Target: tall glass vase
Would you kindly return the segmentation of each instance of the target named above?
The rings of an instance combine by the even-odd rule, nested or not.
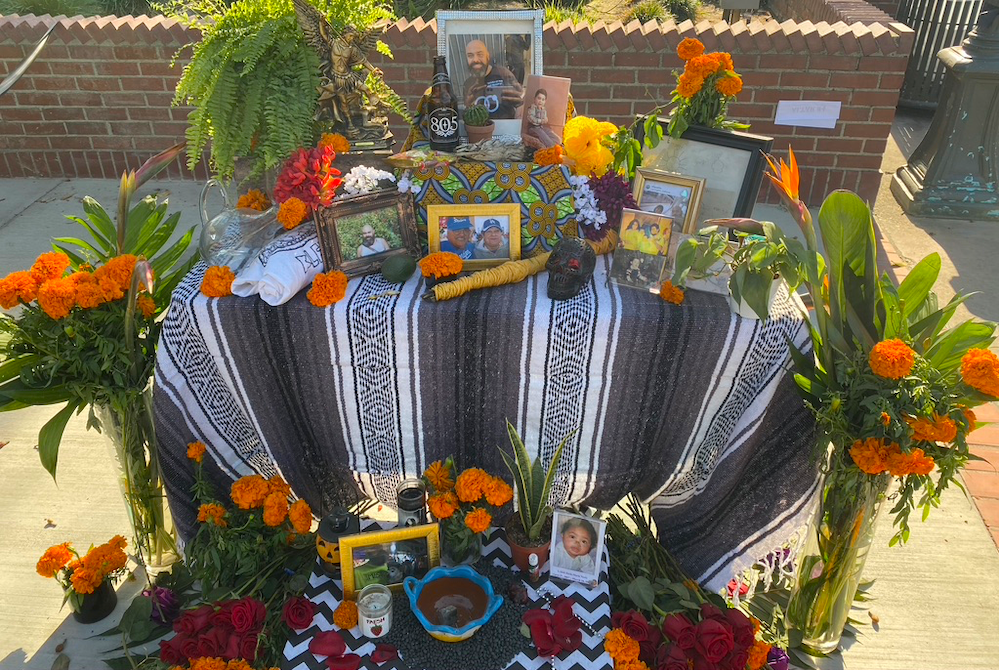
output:
[[[472,565],[481,557],[482,545],[482,539],[480,534],[474,533],[461,522],[452,517],[443,521],[441,525],[441,562],[448,567],[453,567],[461,565]]]
[[[95,413],[105,434],[109,439],[112,453],[118,467],[118,480],[132,527],[133,549],[141,558],[147,569],[153,571],[165,568],[179,560],[176,534],[165,495],[157,453],[152,408],[152,385],[142,392],[125,396],[118,405],[96,405]]]
[[[888,475],[871,476],[852,470],[833,468],[826,477],[799,561],[797,574],[787,613],[788,627],[801,635],[801,649],[813,654],[827,654],[837,649],[851,609],[874,534],[875,524],[889,481]],[[844,452],[837,450],[833,457]]]

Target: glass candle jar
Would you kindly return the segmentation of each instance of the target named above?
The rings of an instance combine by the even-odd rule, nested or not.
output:
[[[380,584],[370,584],[360,591],[357,597],[357,601],[359,625],[362,635],[370,639],[377,639],[387,634],[391,628],[392,620],[392,595],[388,587]]]
[[[424,524],[426,520],[426,490],[423,481],[419,479],[406,479],[397,486],[397,493],[398,527],[408,527]]]

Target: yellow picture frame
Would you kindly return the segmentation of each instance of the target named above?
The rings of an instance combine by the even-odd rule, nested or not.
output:
[[[492,203],[488,204],[455,205],[449,204],[427,205],[428,247],[430,252],[451,251],[451,249],[442,249],[440,218],[445,217],[468,217],[474,235],[477,226],[482,226],[487,219],[505,216],[508,224],[507,232],[509,249],[509,256],[496,259],[463,259],[463,270],[470,271],[497,266],[509,260],[521,260],[521,205],[517,203]],[[472,240],[468,245],[473,247],[473,255],[476,242]]]
[[[372,548],[371,552],[391,556],[399,553],[395,545],[400,542],[406,542],[416,540],[426,540],[427,569],[411,576],[420,577],[431,569],[440,565],[440,544],[439,523],[433,523],[403,528],[369,531],[339,538],[340,561],[344,598],[353,600],[361,589],[371,583],[382,583],[393,591],[400,591],[402,587],[402,580],[407,574],[395,581],[388,581],[390,572],[389,560],[383,565],[379,564],[369,575],[358,575],[357,570],[371,560],[365,554]],[[382,566],[386,582],[382,581]]]
[[[700,227],[699,215],[706,182],[704,178],[691,177],[665,171],[638,167],[632,185],[632,192],[639,209],[652,213],[658,213],[649,205],[645,196],[647,183],[650,182],[673,188],[687,195],[684,215],[681,221],[674,220],[675,231],[690,235],[695,234]],[[669,212],[663,211],[664,215],[672,217]]]

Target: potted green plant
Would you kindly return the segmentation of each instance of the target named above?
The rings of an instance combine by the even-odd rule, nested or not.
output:
[[[477,104],[466,109],[464,113],[464,120],[468,137],[469,143],[475,143],[492,138],[495,129],[495,125],[489,117],[489,113],[483,104]]]
[[[513,477],[517,503],[518,514],[511,517],[506,526],[506,535],[514,563],[521,571],[528,571],[530,554],[538,555],[538,568],[544,566],[548,559],[550,549],[552,508],[549,502],[552,484],[565,444],[574,432],[566,436],[559,445],[546,469],[542,466],[540,455],[532,462],[522,441],[515,428],[507,420],[507,431],[513,450],[513,456],[500,449],[502,457]]]

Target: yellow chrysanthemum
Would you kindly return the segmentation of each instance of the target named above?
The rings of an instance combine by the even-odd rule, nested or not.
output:
[[[572,171],[577,175],[587,176],[591,175],[602,176],[613,161],[613,154],[604,143],[604,139],[618,132],[614,124],[603,122],[584,116],[577,116],[567,122],[563,130],[563,143],[566,155],[573,163]]]

